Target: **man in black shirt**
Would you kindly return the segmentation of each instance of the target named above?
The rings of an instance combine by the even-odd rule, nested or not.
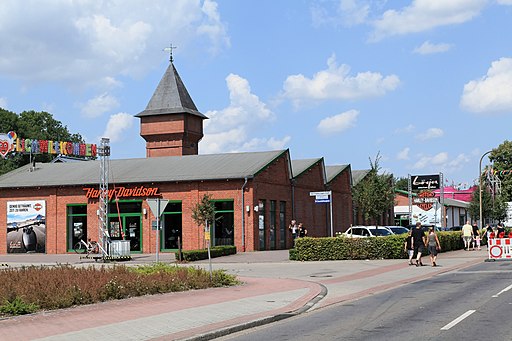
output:
[[[425,242],[425,235],[421,227],[421,223],[417,222],[415,227],[411,232],[414,254],[416,254],[416,266],[423,266],[422,262],[421,261],[422,253],[424,252]]]

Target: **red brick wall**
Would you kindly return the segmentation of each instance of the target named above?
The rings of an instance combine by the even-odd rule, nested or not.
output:
[[[333,219],[334,233],[346,231],[353,223],[353,204],[351,188],[351,176],[350,167],[346,167],[338,176],[331,181],[328,185],[332,192],[333,200]]]
[[[330,222],[329,211],[329,203],[315,204],[315,197],[310,196],[309,192],[321,191],[325,190],[323,173],[322,160],[308,170],[301,174],[295,178],[295,187],[294,191],[295,197],[295,218],[299,224],[301,221],[308,230],[308,236],[315,237],[324,237],[330,235],[329,220]]]

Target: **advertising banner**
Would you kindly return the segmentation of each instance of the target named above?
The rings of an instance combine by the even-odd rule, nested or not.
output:
[[[436,175],[411,175],[411,182],[412,190],[418,190],[425,189],[429,190],[438,189],[440,188],[440,175],[438,174]]]
[[[7,201],[7,253],[19,253],[38,252],[45,253],[46,229],[45,218],[46,212],[46,204],[44,200],[37,200],[33,201]]]

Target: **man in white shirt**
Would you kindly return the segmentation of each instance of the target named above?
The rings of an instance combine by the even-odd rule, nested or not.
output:
[[[462,228],[462,233],[464,244],[465,250],[469,250],[473,236],[473,228],[469,220],[468,220],[464,226]]]

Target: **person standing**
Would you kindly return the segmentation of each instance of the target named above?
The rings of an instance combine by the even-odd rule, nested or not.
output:
[[[433,227],[429,228],[429,233],[427,238],[428,242],[428,249],[430,254],[430,258],[432,267],[436,267],[437,265],[436,263],[438,251],[441,249],[440,243],[437,235]]]
[[[489,240],[491,239],[491,235],[493,232],[493,228],[488,223],[486,226],[486,237],[487,251],[489,248]]]
[[[465,250],[469,251],[469,247],[470,248],[473,235],[473,229],[471,225],[469,219],[464,226],[463,224],[462,231],[462,237],[464,242],[464,246]]]
[[[411,230],[409,230],[407,234],[407,236],[404,243],[404,251],[407,252],[409,259],[409,265],[414,265],[412,261],[412,259],[414,255],[414,250],[412,244],[412,239]]]
[[[294,242],[297,237],[298,237],[298,227],[296,221],[297,220],[291,220],[291,222],[288,228],[291,233],[292,233],[292,238]]]
[[[416,266],[423,266],[423,264],[421,260],[422,254],[424,252],[425,242],[425,235],[422,229],[421,224],[420,222],[416,222],[416,227],[412,230],[411,234],[412,238],[412,244],[414,252],[415,255],[416,253]]]
[[[502,224],[500,223],[499,222],[497,226],[497,230],[496,232],[497,238],[504,238],[505,236],[505,230]]]
[[[307,233],[307,229],[303,226],[303,223],[299,223],[298,228],[298,237],[302,238],[306,237],[308,232]]]

